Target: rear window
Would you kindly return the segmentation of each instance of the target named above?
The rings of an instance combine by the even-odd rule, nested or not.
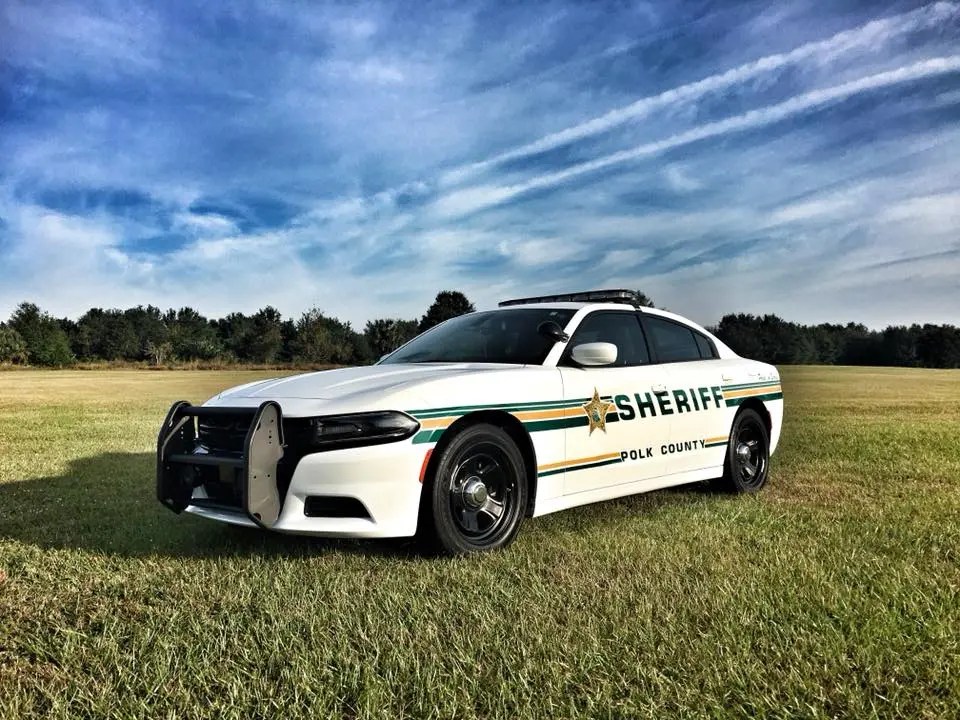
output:
[[[701,358],[706,359],[712,359],[717,357],[715,349],[712,343],[703,335],[694,331],[694,336],[699,349],[700,350]]]
[[[714,354],[711,344],[705,337],[686,326],[661,318],[648,315],[645,320],[660,362],[682,362],[713,358]]]

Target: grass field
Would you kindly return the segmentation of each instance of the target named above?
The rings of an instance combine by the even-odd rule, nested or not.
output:
[[[203,400],[217,389],[259,376],[249,372],[0,372],[0,717],[431,717],[442,718],[744,716],[799,717],[960,717],[960,371],[787,368],[783,373],[788,416],[769,486],[757,497],[731,497],[694,489],[659,492],[527,521],[514,547],[480,559],[420,559],[405,542],[331,542],[255,533],[169,513],[154,501],[154,433],[174,399]]]

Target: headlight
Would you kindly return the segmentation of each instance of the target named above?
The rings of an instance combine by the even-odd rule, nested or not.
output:
[[[313,449],[320,450],[363,445],[377,444],[402,440],[411,436],[419,429],[419,423],[408,415],[398,412],[387,411],[366,413],[285,420],[285,428],[288,444],[294,441],[305,450]],[[297,427],[288,429],[288,423]]]

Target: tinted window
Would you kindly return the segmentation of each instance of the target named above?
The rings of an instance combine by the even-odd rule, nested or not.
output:
[[[647,316],[646,321],[660,362],[677,362],[701,359],[701,353],[694,332],[686,326],[653,316]]]
[[[552,320],[564,329],[574,314],[574,310],[558,310],[546,308],[526,308],[474,313],[452,319],[424,333],[383,360],[382,364],[441,362],[474,362],[520,364],[542,364],[555,342],[537,332],[537,328],[543,321]]]
[[[717,357],[715,350],[711,342],[703,335],[694,331],[694,334],[696,342],[700,351],[701,358],[706,359],[712,359]]]
[[[595,342],[605,342],[615,344],[619,350],[615,366],[626,366],[648,364],[650,359],[639,320],[635,313],[596,312],[587,316],[579,326],[568,346],[565,359],[568,360],[573,347],[580,344]]]

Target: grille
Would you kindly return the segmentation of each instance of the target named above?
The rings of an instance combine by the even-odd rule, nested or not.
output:
[[[233,417],[226,417],[204,418],[198,419],[198,442],[211,453],[241,455],[243,451],[245,439],[250,426],[251,419],[249,415]]]
[[[197,444],[211,454],[242,457],[246,437],[252,418],[252,409],[239,408],[236,415],[231,414],[197,418]],[[297,465],[304,455],[317,451],[310,448],[312,429],[309,420],[300,418],[282,418],[285,442],[284,454],[277,466],[277,486],[281,497],[285,496]],[[201,474],[202,481],[211,497],[216,496],[226,502],[239,504],[239,482],[240,474],[239,470],[227,477],[208,471]]]

